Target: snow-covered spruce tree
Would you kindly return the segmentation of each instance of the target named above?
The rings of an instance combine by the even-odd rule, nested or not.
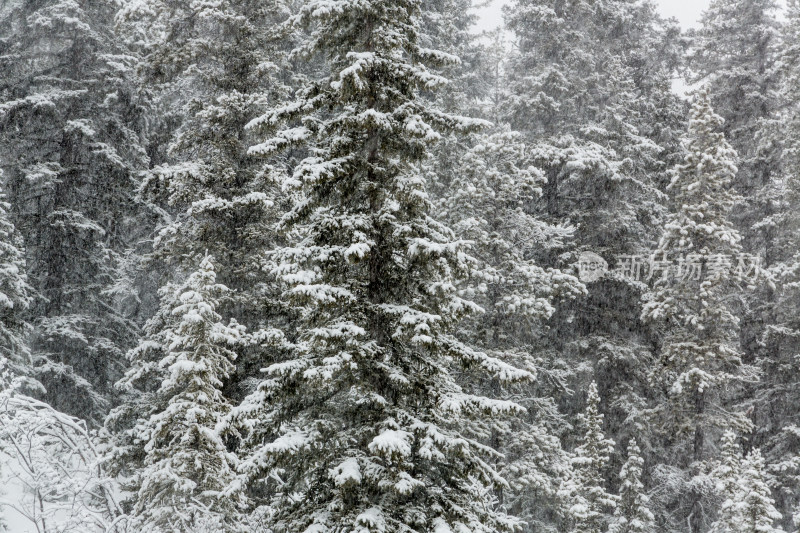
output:
[[[660,190],[679,150],[678,131],[685,112],[670,88],[672,72],[681,54],[679,33],[672,23],[662,21],[651,4],[624,0],[573,1],[551,0],[516,0],[506,11],[507,24],[516,36],[517,51],[508,62],[508,95],[501,108],[512,128],[524,133],[533,163],[545,173],[541,202],[533,204],[540,219],[552,226],[575,226],[574,237],[567,248],[541,247],[532,257],[542,266],[569,270],[584,250],[603,255],[613,270],[625,266],[614,257],[649,255],[656,243],[664,212],[664,195]],[[612,272],[587,286],[588,292],[573,304],[558,309],[541,336],[541,354],[547,354],[572,389],[583,390],[595,378],[605,399],[608,433],[621,442],[630,439],[631,420],[640,419],[650,393],[646,375],[653,362],[651,332],[640,320],[640,299],[647,286],[630,276]],[[578,399],[560,395],[561,407],[573,417],[582,409]],[[643,448],[651,449],[646,439]]]
[[[741,519],[741,509],[739,503],[742,463],[741,453],[737,441],[737,436],[735,432],[729,430],[724,432],[720,444],[720,456],[718,464],[714,469],[713,475],[716,479],[718,493],[721,501],[718,511],[716,520],[709,529],[713,533],[732,533],[738,530]]]
[[[740,489],[743,493],[741,505],[742,524],[736,529],[737,533],[781,533],[780,529],[773,527],[774,522],[783,516],[776,510],[768,483],[765,463],[759,449],[753,449],[747,455],[742,463],[742,469],[740,481]]]
[[[232,408],[220,389],[233,370],[236,353],[231,350],[245,337],[243,328],[234,321],[225,326],[216,310],[218,299],[228,289],[216,282],[216,275],[211,258],[205,257],[195,272],[177,288],[169,287],[162,289],[161,311],[146,325],[148,336],[131,352],[132,364],[119,386],[141,390],[134,405],[139,415],[139,421],[119,439],[123,444],[111,452],[111,470],[130,474],[130,520],[135,530],[161,533],[177,531],[202,533],[241,531],[240,514],[244,503],[241,492],[232,487],[235,478],[236,458],[227,449],[216,427]]]
[[[559,245],[570,232],[548,226],[533,215],[533,205],[541,194],[542,173],[531,164],[521,135],[507,130],[489,134],[474,134],[470,140],[474,147],[463,152],[454,166],[437,181],[450,181],[437,187],[437,208],[444,222],[451,226],[459,237],[473,242],[472,254],[481,266],[473,273],[471,281],[481,286],[471,296],[486,311],[462,323],[458,335],[494,355],[531,372],[544,382],[548,381],[548,367],[536,351],[538,335],[557,304],[583,293],[584,289],[577,279],[554,269],[541,269],[531,257],[535,249]],[[549,385],[527,382],[508,390],[509,395],[526,398],[522,403],[528,410],[527,415],[510,421],[497,419],[486,430],[490,442],[505,454],[499,470],[510,483],[510,489],[501,491],[502,506],[526,522],[525,531],[541,531],[548,527],[556,527],[559,516],[565,516],[568,506],[560,497],[559,489],[569,474],[569,460],[557,437],[564,421],[548,392]],[[477,380],[468,386],[474,390],[498,394],[502,392]]]
[[[531,371],[538,379],[514,387],[502,388],[477,376],[458,382],[472,393],[505,398],[522,398],[528,414],[511,420],[496,418],[480,428],[479,437],[505,455],[497,460],[499,471],[511,486],[499,489],[497,496],[502,509],[525,521],[523,531],[556,531],[567,520],[570,503],[560,489],[570,476],[569,458],[557,436],[568,426],[552,398],[553,380],[538,345],[545,322],[553,313],[557,304],[583,292],[578,280],[557,270],[540,268],[532,258],[539,248],[562,246],[571,233],[570,228],[552,227],[533,216],[545,177],[532,164],[523,136],[499,125],[490,132],[466,136],[456,133],[446,134],[433,148],[425,166],[428,189],[441,220],[455,230],[457,237],[474,242],[471,253],[480,263],[467,283],[480,286],[469,295],[485,312],[461,323],[457,333],[458,338],[506,361]],[[470,30],[474,17],[468,0],[442,0],[427,3],[422,25],[424,46],[458,54],[461,62],[445,69],[444,74],[453,81],[446,88],[431,95],[433,104],[443,111],[469,113],[494,120],[500,114],[501,66],[505,52],[497,42],[488,46]]]
[[[110,32],[113,4],[99,1],[48,0],[43,2],[27,0],[6,5],[0,13],[0,69],[4,72],[0,85],[0,152],[14,223],[24,239],[29,282],[39,296],[32,301],[30,312],[35,319],[30,345],[36,377],[46,388],[44,399],[71,414],[95,421],[101,419],[113,395],[112,383],[122,375],[125,351],[135,342],[136,325],[119,311],[121,301],[133,295],[114,293],[122,257],[133,243],[146,232],[147,223],[133,198],[136,185],[132,173],[145,166],[147,158],[140,139],[141,109],[134,94],[132,79],[134,60]]]
[[[761,442],[763,451],[779,489],[775,491],[777,506],[784,518],[782,525],[789,531],[791,514],[800,508],[800,419],[796,406],[800,400],[800,384],[796,378],[800,369],[800,360],[796,356],[800,347],[800,324],[797,311],[800,306],[800,224],[800,120],[800,22],[800,2],[788,1],[781,43],[780,63],[783,67],[783,81],[782,90],[787,107],[781,115],[782,136],[785,140],[783,159],[784,202],[776,224],[779,229],[776,241],[781,260],[770,267],[777,286],[773,321],[768,327],[763,341],[770,356],[761,359],[764,376],[757,398],[756,421],[758,427],[756,436]],[[800,528],[800,521],[795,520],[795,526]]]
[[[714,474],[718,479],[718,487],[722,500],[717,519],[710,528],[710,533],[779,533],[783,530],[774,528],[773,524],[782,517],[776,509],[767,480],[767,475],[764,461],[759,449],[752,449],[743,460],[736,442],[736,435],[728,430],[723,436],[720,464],[714,469]]]
[[[603,416],[600,412],[600,399],[596,385],[593,381],[588,388],[586,409],[581,418],[579,427],[584,433],[580,444],[575,450],[572,462],[575,473],[576,489],[582,500],[573,506],[571,512],[575,522],[573,533],[601,533],[606,531],[610,519],[618,503],[618,498],[606,491],[604,472],[614,451],[614,441],[606,438],[603,432]]]
[[[247,148],[256,140],[245,132],[245,125],[267,107],[285,99],[291,74],[303,75],[299,66],[293,74],[278,54],[292,43],[292,34],[281,34],[279,22],[289,15],[284,1],[228,0],[213,3],[176,0],[125,1],[116,19],[122,32],[140,46],[144,57],[140,69],[143,82],[159,106],[173,115],[165,127],[168,137],[162,161],[146,173],[139,194],[163,216],[156,233],[148,267],[185,275],[208,254],[216,259],[219,282],[232,290],[220,298],[218,311],[246,326],[251,333],[270,327],[280,318],[288,322],[286,310],[272,307],[277,299],[268,291],[272,285],[263,268],[265,250],[273,247],[275,234],[271,226],[275,223],[272,167],[247,155]],[[268,334],[251,336],[256,345],[237,347],[237,378],[230,381],[228,394],[241,398],[248,391],[246,377],[260,368],[262,354],[258,342]],[[159,284],[171,282],[168,275]]]
[[[638,128],[650,118],[642,114],[643,98],[634,80],[634,70],[624,52],[644,46],[645,33],[656,34],[655,19],[639,13],[640,6],[626,0],[579,1],[570,3],[553,0],[516,0],[506,11],[508,27],[515,32],[519,52],[511,58],[508,70],[510,91],[505,107],[511,127],[524,133],[532,143],[532,154],[538,156],[537,164],[546,172],[543,209],[553,223],[568,219],[579,226],[577,237],[581,246],[593,246],[596,252],[630,252],[654,239],[654,221],[642,216],[641,210],[648,205],[657,206],[659,194],[647,174],[666,171],[659,159],[662,148]],[[659,71],[651,80],[667,73]]]
[[[279,33],[275,29],[280,19],[288,16],[283,1],[227,0],[211,4],[169,0],[125,1],[117,17],[118,25],[128,38],[140,44],[144,58],[140,66],[141,76],[161,105],[174,107],[179,101],[178,125],[168,146],[166,161],[147,172],[141,188],[141,195],[167,213],[155,239],[153,255],[174,268],[194,268],[208,253],[216,259],[220,282],[236,292],[227,296],[237,301],[221,303],[243,313],[247,310],[254,314],[252,299],[259,287],[260,257],[269,242],[271,218],[267,215],[272,202],[268,196],[271,168],[246,155],[251,139],[244,133],[245,125],[287,89],[278,78],[279,65],[275,64]]]
[[[693,34],[692,52],[689,63],[697,81],[702,80],[709,90],[715,111],[725,119],[722,131],[739,156],[738,171],[732,182],[733,187],[743,198],[743,206],[730,216],[742,234],[745,251],[763,256],[768,266],[774,261],[773,241],[775,228],[772,223],[758,224],[775,212],[777,198],[773,197],[774,189],[772,182],[780,176],[779,141],[771,132],[781,100],[779,92],[779,70],[776,66],[778,33],[778,24],[776,20],[777,4],[774,0],[713,0],[701,18],[701,27]]]
[[[273,251],[274,269],[286,286],[285,296],[303,309],[294,348],[286,359],[267,366],[261,386],[237,410],[232,420],[249,429],[241,471],[268,515],[272,531],[458,531],[493,532],[511,530],[518,521],[494,509],[491,487],[505,483],[487,461],[494,451],[470,437],[473,417],[509,415],[523,410],[514,403],[463,393],[450,368],[455,363],[503,382],[531,378],[529,374],[460,342],[448,332],[460,317],[479,309],[459,295],[455,286],[473,262],[450,229],[433,219],[420,164],[440,130],[469,130],[483,123],[437,111],[418,96],[447,82],[430,69],[456,59],[452,55],[419,46],[419,21],[426,4],[418,0],[347,0],[335,3],[315,0],[305,3],[292,22],[307,27],[311,33],[295,54],[324,56],[331,75],[305,83],[294,103],[275,109],[252,123],[252,127],[278,130],[250,152],[265,157],[302,143],[312,150],[283,184],[295,191],[295,202],[281,223],[297,241]]]
[[[620,472],[620,490],[619,499],[614,518],[609,529],[609,533],[653,533],[657,532],[654,515],[649,508],[649,498],[646,493],[642,481],[644,461],[635,439],[631,439],[628,445],[628,457]]]
[[[781,65],[777,58],[779,32],[776,18],[778,3],[772,0],[713,0],[703,15],[700,27],[694,36],[693,50],[688,64],[695,73],[695,80],[702,80],[709,89],[714,110],[726,120],[721,130],[739,155],[738,170],[731,185],[742,197],[741,204],[731,215],[731,219],[742,236],[743,251],[760,256],[767,268],[783,258],[776,239],[779,229],[777,217],[781,201],[781,146],[784,142],[784,133],[779,122],[778,110],[784,105],[779,89]],[[742,348],[745,361],[772,357],[771,348],[762,342],[765,325],[775,323],[774,315],[776,294],[771,284],[763,284],[747,295],[743,302],[742,317]]]
[[[479,285],[467,294],[486,311],[461,323],[456,337],[506,361],[531,371],[538,379],[513,387],[500,387],[477,376],[466,376],[458,383],[471,393],[506,398],[525,398],[521,403],[529,410],[525,416],[512,419],[494,418],[479,428],[477,437],[504,454],[495,460],[498,470],[511,485],[496,492],[501,508],[524,521],[523,531],[556,531],[567,519],[571,501],[561,489],[570,476],[569,457],[559,442],[558,433],[568,426],[550,394],[553,384],[547,364],[533,349],[546,320],[554,311],[556,304],[582,291],[578,280],[557,270],[540,268],[532,258],[533,249],[561,245],[572,229],[551,227],[533,217],[534,205],[541,195],[542,173],[533,167],[522,136],[500,125],[491,132],[465,136],[457,132],[446,134],[431,150],[424,167],[436,213],[460,238],[474,242],[470,253],[480,262],[465,285]],[[498,42],[488,45],[471,30],[475,17],[468,0],[439,0],[427,3],[422,22],[422,45],[458,55],[461,61],[442,70],[452,82],[442,90],[425,94],[438,109],[448,112],[462,112],[493,120],[499,117],[501,72],[505,51]]]
[[[28,284],[26,273],[24,254],[22,250],[22,239],[10,219],[11,205],[5,201],[4,195],[0,194],[0,358],[7,360],[11,369],[19,376],[30,373],[30,354],[26,340],[31,328],[26,320],[27,311],[31,302],[31,288]]]
[[[661,496],[680,511],[670,513],[676,528],[685,527],[688,519],[692,533],[704,531],[711,516],[709,503],[702,501],[712,495],[706,490],[707,464],[721,429],[750,430],[750,422],[745,414],[729,407],[726,395],[745,380],[755,381],[753,368],[742,363],[738,345],[738,320],[730,308],[730,297],[741,290],[742,283],[748,283],[738,271],[741,237],[727,217],[739,197],[729,188],[736,171],[736,154],[719,130],[723,120],[712,110],[708,92],[700,90],[693,103],[685,145],[685,161],[676,167],[669,187],[674,210],[668,217],[656,254],[658,261],[697,263],[695,274],[669,275],[662,272],[655,276],[655,284],[644,305],[643,319],[663,325],[659,363],[652,373],[653,384],[663,391],[665,400],[654,408],[653,428],[661,436],[664,449],[663,468],[656,468],[655,483],[659,483],[658,473],[674,466],[687,475],[685,486],[673,481],[660,480],[674,492]]]

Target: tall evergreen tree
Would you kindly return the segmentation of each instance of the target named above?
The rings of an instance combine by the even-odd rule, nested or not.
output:
[[[234,482],[236,462],[216,428],[231,409],[221,390],[224,382],[233,371],[236,354],[231,350],[244,339],[244,329],[233,321],[226,326],[216,310],[219,297],[229,289],[216,283],[216,274],[211,259],[207,257],[179,288],[162,290],[162,309],[148,325],[149,336],[131,353],[132,365],[121,382],[122,386],[139,388],[142,393],[135,405],[140,420],[125,436],[127,447],[115,450],[116,470],[133,474],[128,488],[131,492],[131,521],[137,530],[157,533],[179,531],[203,533],[213,531],[228,532],[243,531],[240,516],[243,504],[241,492],[228,490]]]
[[[473,241],[472,254],[480,265],[471,277],[479,286],[469,294],[485,311],[461,323],[457,336],[496,356],[532,372],[537,380],[503,390],[480,379],[466,379],[459,383],[475,393],[519,399],[528,411],[524,417],[511,420],[495,419],[483,429],[483,438],[505,455],[497,460],[499,471],[511,484],[497,493],[502,508],[525,521],[524,531],[555,531],[567,522],[571,500],[562,489],[572,473],[569,458],[558,438],[567,425],[551,395],[561,384],[550,375],[551,365],[538,342],[556,306],[584,293],[579,281],[557,269],[539,267],[534,257],[541,249],[561,247],[570,236],[572,228],[549,225],[534,216],[544,180],[543,173],[534,166],[523,136],[498,123],[491,132],[464,136],[457,133],[444,134],[426,163],[426,173],[437,215],[463,239]],[[476,35],[470,26],[475,18],[468,0],[431,1],[423,19],[423,42],[427,48],[438,48],[459,55],[460,62],[442,70],[452,82],[431,99],[443,111],[471,113],[482,118],[499,119],[501,68],[505,53],[497,42],[490,43]]]
[[[543,174],[530,162],[521,134],[502,130],[491,134],[472,135],[473,147],[465,151],[448,175],[437,181],[449,180],[446,186],[436,187],[439,196],[438,211],[459,237],[474,242],[472,253],[481,267],[472,277],[481,284],[473,299],[485,312],[464,321],[459,330],[459,336],[474,343],[488,352],[533,373],[537,380],[510,390],[509,394],[526,398],[522,403],[528,411],[525,420],[498,421],[492,426],[490,440],[505,454],[500,470],[512,486],[501,495],[503,505],[526,522],[526,530],[540,531],[564,515],[568,505],[559,496],[561,485],[569,476],[569,460],[558,439],[564,422],[551,396],[553,387],[548,384],[548,364],[538,352],[538,337],[557,306],[585,293],[582,284],[575,278],[556,269],[543,269],[531,258],[540,247],[559,246],[570,234],[569,230],[544,223],[533,214],[533,206],[541,194]],[[482,382],[469,384],[477,390],[482,390]],[[491,388],[487,392],[503,393]]]
[[[659,160],[662,148],[639,127],[650,121],[640,108],[645,104],[634,81],[634,70],[625,52],[645,46],[646,32],[656,34],[652,18],[639,12],[642,6],[626,0],[606,0],[599,2],[540,0],[518,0],[507,9],[507,24],[516,34],[519,53],[510,59],[511,94],[506,108],[512,127],[528,135],[548,179],[544,191],[544,211],[555,223],[567,219],[578,226],[579,246],[593,246],[596,252],[631,252],[654,239],[655,218],[648,220],[641,211],[646,206],[658,207],[658,192],[648,174],[667,170]],[[640,29],[632,22],[638,16],[646,27]],[[670,72],[658,69],[651,81]],[[651,207],[650,216],[658,215]]]
[[[31,346],[35,375],[46,389],[45,400],[72,414],[96,421],[101,420],[113,396],[113,383],[122,375],[125,352],[135,340],[136,325],[119,304],[135,300],[135,295],[116,292],[121,265],[128,250],[143,234],[147,222],[134,199],[135,186],[134,173],[145,166],[147,159],[139,133],[143,117],[131,82],[135,60],[110,32],[114,9],[111,3],[93,1],[52,0],[14,2],[3,9],[0,18],[0,68],[4,73],[0,88],[0,152],[15,224],[25,240],[29,281],[38,295],[29,309],[35,320]]]
[[[645,492],[645,488],[642,482],[643,468],[644,461],[640,455],[640,450],[634,438],[628,443],[628,457],[620,472],[620,500],[617,506],[614,519],[609,529],[609,533],[654,533],[656,529],[654,516],[649,507],[649,498]]]
[[[784,518],[783,525],[788,531],[790,515],[800,506],[800,421],[793,406],[800,400],[800,390],[796,377],[800,371],[800,361],[796,356],[800,347],[800,326],[797,310],[800,305],[800,256],[797,252],[800,246],[800,216],[800,102],[800,3],[790,0],[787,4],[786,15],[781,42],[780,61],[782,68],[782,94],[787,105],[781,116],[781,136],[785,141],[782,162],[783,201],[780,212],[776,217],[778,260],[771,268],[777,286],[773,318],[767,329],[763,340],[768,356],[761,359],[764,376],[763,382],[756,398],[757,439],[762,442],[762,448],[780,489],[775,492],[778,508]]]
[[[760,223],[775,213],[777,199],[772,197],[774,190],[772,182],[780,176],[779,147],[774,135],[770,134],[781,100],[779,92],[779,71],[776,67],[778,36],[778,25],[775,17],[778,4],[772,0],[713,0],[702,16],[700,29],[695,33],[690,63],[697,79],[703,81],[708,88],[715,111],[726,120],[721,129],[739,156],[738,171],[732,182],[733,187],[743,198],[743,208],[732,214],[732,219],[743,236],[744,251],[763,256],[768,266],[776,259],[773,251],[775,231],[771,221]]]
[[[220,312],[236,319],[254,333],[278,320],[278,311],[271,307],[270,280],[264,272],[264,254],[274,243],[275,202],[273,168],[249,156],[246,150],[256,139],[245,131],[245,125],[271,105],[283,101],[291,83],[290,72],[278,53],[292,44],[292,34],[280,34],[279,23],[289,15],[284,0],[266,2],[251,0],[229,0],[213,3],[193,3],[180,0],[125,1],[117,19],[126,36],[139,46],[144,57],[140,69],[141,81],[168,116],[163,125],[166,149],[157,164],[146,173],[139,194],[162,215],[147,267],[181,276],[192,270],[207,253],[216,258],[220,283],[231,289],[219,302]],[[260,336],[254,335],[255,346],[238,346],[237,379],[231,381],[229,394],[241,397],[248,391],[245,379],[259,368]],[[171,282],[169,274],[158,281],[162,284]]]
[[[780,88],[780,63],[778,59],[778,23],[776,19],[778,4],[772,0],[713,0],[703,14],[700,27],[694,36],[689,65],[695,72],[695,79],[703,81],[709,89],[713,108],[726,120],[721,129],[739,156],[738,170],[731,184],[741,197],[741,203],[730,217],[742,237],[743,251],[759,256],[767,268],[786,258],[777,241],[779,213],[781,201],[781,150],[783,139],[778,112],[784,106]],[[771,347],[763,342],[765,327],[776,322],[775,309],[776,294],[771,284],[763,284],[744,298],[739,312],[743,318],[741,331],[743,355],[746,362],[773,357]],[[754,437],[759,445],[763,436],[757,433]]]
[[[721,459],[713,474],[718,478],[718,486],[722,499],[717,519],[710,528],[711,533],[779,533],[783,530],[773,528],[774,522],[782,517],[775,508],[770,489],[767,483],[767,475],[764,461],[758,449],[753,449],[743,459],[736,443],[736,435],[731,431],[726,431],[722,439]]]
[[[750,419],[728,406],[732,389],[746,380],[755,380],[755,370],[742,362],[738,344],[738,319],[732,312],[729,301],[749,280],[741,266],[741,237],[727,216],[739,198],[730,187],[736,172],[736,154],[719,130],[723,121],[712,110],[708,91],[700,90],[693,103],[685,145],[686,153],[684,162],[676,167],[669,188],[674,209],[667,218],[656,256],[663,263],[688,265],[679,272],[671,268],[662,269],[643,308],[643,319],[664,324],[659,366],[653,372],[653,382],[663,391],[665,400],[656,406],[657,430],[661,431],[668,449],[666,459],[691,476],[685,479],[687,485],[676,488],[673,497],[684,501],[675,527],[684,527],[688,517],[692,533],[702,532],[711,516],[702,500],[711,496],[706,489],[707,461],[711,458],[719,431],[728,427],[741,431],[750,429]],[[747,270],[754,265],[749,260]]]
[[[674,24],[659,19],[653,4],[626,0],[516,0],[506,9],[506,22],[516,37],[516,51],[508,61],[507,98],[503,103],[504,118],[526,137],[532,161],[547,177],[535,213],[550,226],[575,227],[574,236],[565,246],[540,249],[534,256],[540,266],[572,269],[584,250],[602,255],[613,270],[601,279],[587,284],[587,293],[573,304],[559,308],[541,336],[541,353],[549,353],[555,368],[572,388],[580,390],[595,378],[606,401],[608,430],[617,439],[628,441],[629,420],[641,419],[650,393],[646,375],[653,362],[651,330],[640,322],[640,298],[646,287],[641,279],[625,274],[622,256],[647,256],[656,243],[664,212],[664,197],[661,190],[679,149],[678,126],[683,119],[683,106],[670,90],[670,79],[681,55],[681,42]],[[580,411],[580,404],[562,392],[560,407],[574,417]]]
[[[723,433],[720,445],[720,456],[719,463],[713,472],[717,482],[717,488],[721,501],[716,520],[709,530],[714,533],[733,533],[739,529],[741,522],[741,510],[739,501],[742,465],[741,453],[737,441],[737,436],[735,432],[728,430]]]
[[[441,136],[436,130],[471,130],[483,123],[437,111],[417,94],[435,90],[447,81],[430,69],[455,60],[454,56],[419,45],[420,15],[428,10],[420,0],[347,0],[335,3],[313,0],[305,4],[291,22],[308,27],[311,33],[295,54],[324,56],[331,75],[306,81],[294,103],[276,108],[250,125],[278,131],[249,151],[264,158],[301,143],[312,150],[283,184],[295,191],[294,202],[281,225],[295,234],[293,245],[273,251],[274,270],[286,286],[285,296],[302,308],[295,345],[288,358],[266,367],[266,378],[237,412],[237,419],[251,429],[244,444],[249,452],[241,468],[254,489],[260,491],[274,531],[449,531],[466,529],[483,532],[510,530],[517,522],[494,509],[489,487],[505,483],[486,460],[493,452],[473,438],[471,418],[489,413],[495,416],[522,411],[517,404],[465,393],[454,379],[451,362],[474,368],[502,382],[531,378],[530,374],[464,344],[448,333],[458,318],[479,308],[461,296],[456,285],[473,262],[450,229],[433,219],[420,168],[429,146]]]
[[[26,320],[27,312],[31,302],[31,288],[28,284],[21,238],[10,218],[11,205],[5,201],[4,196],[0,194],[0,357],[8,361],[10,366],[18,375],[30,373],[30,353],[27,346],[27,336],[30,332],[30,326]]]
[[[758,449],[752,449],[742,462],[742,472],[740,486],[744,494],[742,500],[741,512],[742,516],[742,525],[736,530],[744,533],[781,533],[781,530],[773,527],[774,521],[781,519],[781,514],[774,508],[774,503],[768,483],[764,459]]]
[[[572,462],[576,472],[578,494],[585,499],[585,504],[580,503],[572,508],[575,521],[574,533],[601,533],[606,531],[610,517],[619,500],[605,489],[604,473],[614,449],[614,441],[605,437],[602,427],[604,418],[599,409],[600,401],[596,384],[592,382],[588,390],[586,410],[581,419],[581,429],[585,430],[580,446],[576,448]]]

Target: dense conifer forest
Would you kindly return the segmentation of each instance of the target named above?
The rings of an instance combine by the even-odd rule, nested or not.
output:
[[[800,0],[712,0],[696,28],[684,31],[649,0],[509,0],[501,30],[476,32],[476,1],[460,0],[0,0],[0,531],[50,533],[799,533],[800,529]]]

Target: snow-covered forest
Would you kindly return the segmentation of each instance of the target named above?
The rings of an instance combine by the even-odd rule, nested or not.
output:
[[[695,28],[684,31],[649,0],[509,0],[502,29],[482,34],[475,30],[477,1],[452,0],[0,0],[0,531],[23,533],[798,533],[800,529],[800,0],[713,0]]]

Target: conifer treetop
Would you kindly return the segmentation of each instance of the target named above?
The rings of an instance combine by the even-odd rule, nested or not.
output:
[[[131,431],[130,437],[143,443],[140,469],[132,482],[134,491],[132,520],[137,527],[150,531],[214,531],[239,532],[237,520],[244,504],[242,493],[236,486],[236,457],[228,451],[217,427],[232,408],[221,391],[224,382],[234,370],[235,347],[245,339],[244,328],[233,321],[226,326],[216,311],[218,299],[228,289],[216,283],[216,275],[211,258],[207,256],[180,287],[163,290],[161,317],[164,323],[142,342],[139,349],[132,351],[133,363],[122,384],[128,386],[145,385],[155,377],[160,383],[155,393],[142,393],[140,420]]]
[[[600,399],[596,383],[594,381],[589,385],[586,408],[580,419],[584,435],[579,446],[574,451],[572,462],[575,473],[574,483],[578,497],[571,509],[575,522],[574,533],[600,533],[606,530],[609,517],[618,504],[618,498],[605,489],[604,472],[614,451],[614,440],[606,438],[602,428],[604,416],[600,411]]]
[[[782,517],[781,513],[776,510],[770,488],[769,488],[765,462],[760,450],[756,448],[750,451],[744,459],[742,465],[740,488],[744,493],[741,504],[743,520],[743,525],[738,531],[749,533],[781,533],[780,529],[773,527],[774,522]]]
[[[649,509],[650,500],[646,493],[642,480],[644,461],[635,439],[631,439],[628,445],[628,457],[621,470],[619,475],[621,482],[619,496],[620,500],[615,511],[615,517],[609,529],[609,533],[656,533],[654,514]]]
[[[483,533],[514,529],[518,521],[495,510],[489,487],[507,484],[487,460],[497,453],[474,438],[475,418],[524,413],[517,403],[483,396],[461,387],[450,370],[455,364],[501,382],[532,379],[532,374],[460,341],[451,332],[460,317],[481,311],[458,287],[476,261],[468,254],[469,242],[459,240],[449,228],[433,218],[421,164],[443,132],[475,130],[486,122],[444,113],[419,96],[447,83],[435,68],[458,60],[452,55],[420,46],[420,16],[427,4],[418,0],[316,0],[304,4],[290,22],[309,31],[308,38],[293,54],[322,56],[331,72],[304,82],[293,102],[273,109],[250,123],[250,128],[263,133],[265,140],[249,149],[252,156],[269,158],[292,147],[306,147],[308,154],[281,183],[295,198],[279,226],[291,236],[291,243],[272,252],[272,271],[284,286],[283,298],[302,309],[295,342],[287,357],[266,366],[259,388],[236,411],[231,421],[249,429],[242,472],[249,483],[275,487],[274,498],[263,504],[276,532],[353,530],[361,532],[435,531],[442,533],[467,529]]]
[[[718,253],[734,253],[739,251],[741,238],[728,217],[735,204],[742,199],[729,187],[737,171],[736,163],[737,153],[726,140],[721,130],[723,119],[712,110],[709,90],[700,88],[691,107],[688,133],[684,142],[686,155],[684,161],[676,167],[668,188],[677,211],[669,216],[659,248],[675,252]]]

